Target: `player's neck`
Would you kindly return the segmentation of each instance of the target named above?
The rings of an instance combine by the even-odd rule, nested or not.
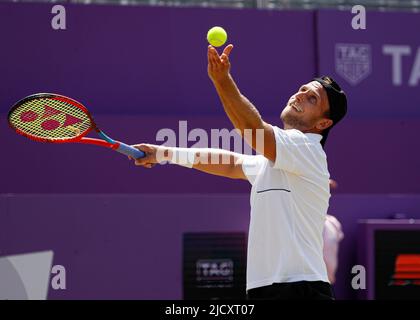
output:
[[[293,129],[301,131],[303,133],[307,133],[322,134],[322,130],[321,130],[314,128],[308,129],[304,129],[291,125],[289,125],[285,123],[283,123],[283,129],[285,130],[289,130]]]

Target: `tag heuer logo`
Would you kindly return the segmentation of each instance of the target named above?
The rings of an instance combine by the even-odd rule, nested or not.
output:
[[[344,44],[336,44],[335,49],[335,64],[336,72],[349,82],[350,84],[355,85],[359,83],[371,73],[371,49],[370,45],[364,44]]]

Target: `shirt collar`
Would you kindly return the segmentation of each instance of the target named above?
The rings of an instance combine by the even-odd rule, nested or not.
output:
[[[305,133],[305,134],[309,139],[314,141],[319,142],[322,140],[322,136],[321,134],[313,133]]]

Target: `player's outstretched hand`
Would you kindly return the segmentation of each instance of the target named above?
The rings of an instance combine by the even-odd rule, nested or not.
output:
[[[233,48],[233,44],[230,44],[224,48],[223,53],[219,56],[218,52],[213,46],[209,45],[208,48],[208,74],[211,80],[215,83],[219,82],[227,78],[229,74],[231,65],[230,66],[229,56]]]

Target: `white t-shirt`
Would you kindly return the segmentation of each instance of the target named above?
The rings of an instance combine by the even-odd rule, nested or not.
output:
[[[309,133],[305,134],[296,129],[284,130],[273,126],[276,143],[276,158],[275,163],[260,155],[254,156],[245,156],[242,166],[243,171],[252,185],[250,200],[251,206],[250,226],[248,240],[247,290],[276,283],[303,281],[320,281],[329,282],[326,268],[323,258],[323,239],[322,234],[330,197],[329,178],[326,155],[320,143],[322,135]]]

